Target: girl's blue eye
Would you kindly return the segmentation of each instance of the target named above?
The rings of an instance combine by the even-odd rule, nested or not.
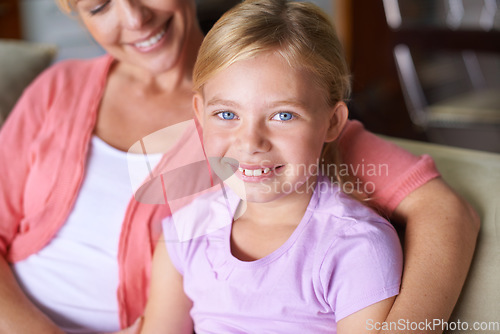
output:
[[[221,119],[228,120],[233,120],[235,118],[235,114],[232,112],[226,111],[224,112],[220,112],[217,114]]]
[[[294,118],[293,114],[289,112],[279,112],[272,118],[282,121],[288,121]]]

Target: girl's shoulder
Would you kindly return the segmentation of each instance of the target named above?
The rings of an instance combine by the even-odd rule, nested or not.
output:
[[[359,244],[372,244],[382,248],[396,249],[399,245],[399,241],[396,230],[388,220],[381,216],[371,208],[355,199],[344,193],[339,186],[328,181],[323,180],[323,184],[319,183],[315,191],[316,202],[312,208],[311,222],[314,224],[309,224],[310,233],[317,235],[317,243],[324,250],[319,253],[330,253],[340,247],[348,240],[355,240]]]
[[[228,226],[232,223],[233,215],[239,203],[240,199],[233,194],[224,189],[219,186],[215,186],[197,195],[195,199],[188,203],[189,198],[182,199],[186,204],[182,206],[179,205],[180,202],[174,203],[170,203],[172,211],[171,215],[163,220],[163,226],[164,236],[169,239],[175,239],[182,242],[196,239]]]
[[[364,203],[344,192],[342,186],[337,183],[332,183],[327,177],[320,177],[315,190],[315,195],[317,203],[314,207],[314,214],[323,216],[323,219],[332,220],[343,221],[349,225],[357,222],[370,221],[376,221],[385,224],[390,224],[387,220],[370,207],[369,207],[368,203]]]
[[[344,193],[340,189],[337,185],[327,185],[320,194],[313,217],[316,227],[311,229],[317,237],[314,243],[318,275],[317,287],[335,313],[337,321],[367,306],[394,295],[398,294],[402,267],[402,251],[396,231],[390,223],[370,208]]]

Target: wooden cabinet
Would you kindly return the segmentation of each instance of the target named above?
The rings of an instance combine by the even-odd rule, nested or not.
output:
[[[351,114],[362,121],[368,129],[383,134],[398,137],[427,140],[438,143],[499,152],[500,127],[493,124],[493,118],[498,125],[500,118],[498,111],[500,88],[500,11],[494,6],[486,8],[487,3],[495,5],[495,1],[463,0],[450,1],[446,0],[352,0],[344,3],[350,7],[337,13],[344,25],[348,43],[346,43],[352,72],[353,94],[350,106]],[[464,11],[458,10],[460,25],[450,27],[450,15],[445,5],[450,4],[458,5],[463,3]],[[463,110],[472,104],[474,111],[473,117],[470,113],[462,117],[456,110],[452,115],[449,108],[458,106]],[[473,126],[458,122],[458,117],[474,119]],[[451,116],[444,125],[444,112],[437,113],[432,107],[439,107]],[[473,99],[465,101],[471,92]],[[439,123],[428,121],[439,118]],[[495,109],[489,108],[494,103]],[[492,94],[490,88],[496,90]]]
[[[19,0],[0,0],[0,38],[13,38],[17,39],[21,38],[21,30],[19,10]]]

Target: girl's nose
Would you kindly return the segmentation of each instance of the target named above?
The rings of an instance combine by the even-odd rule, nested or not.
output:
[[[134,30],[142,28],[144,25],[152,16],[150,9],[145,6],[142,2],[142,0],[121,0],[116,2],[119,3],[122,22],[122,24],[126,29]]]
[[[248,154],[263,153],[269,151],[271,147],[271,143],[268,137],[266,129],[262,126],[258,124],[248,124],[250,125],[243,126],[238,133],[237,143],[240,149],[241,150]]]

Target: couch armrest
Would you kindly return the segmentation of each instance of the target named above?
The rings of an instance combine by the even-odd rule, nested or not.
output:
[[[470,203],[477,211],[481,218],[481,227],[474,256],[470,270],[463,289],[450,321],[457,321],[466,322],[471,325],[475,322],[494,322],[500,327],[500,168],[500,154],[489,153],[413,141],[390,138],[385,138],[418,155],[426,153],[432,156],[444,180]]]
[[[0,126],[7,117],[25,88],[30,84],[33,79],[51,63],[56,53],[56,47],[51,45],[39,44],[16,40],[0,39]]]

